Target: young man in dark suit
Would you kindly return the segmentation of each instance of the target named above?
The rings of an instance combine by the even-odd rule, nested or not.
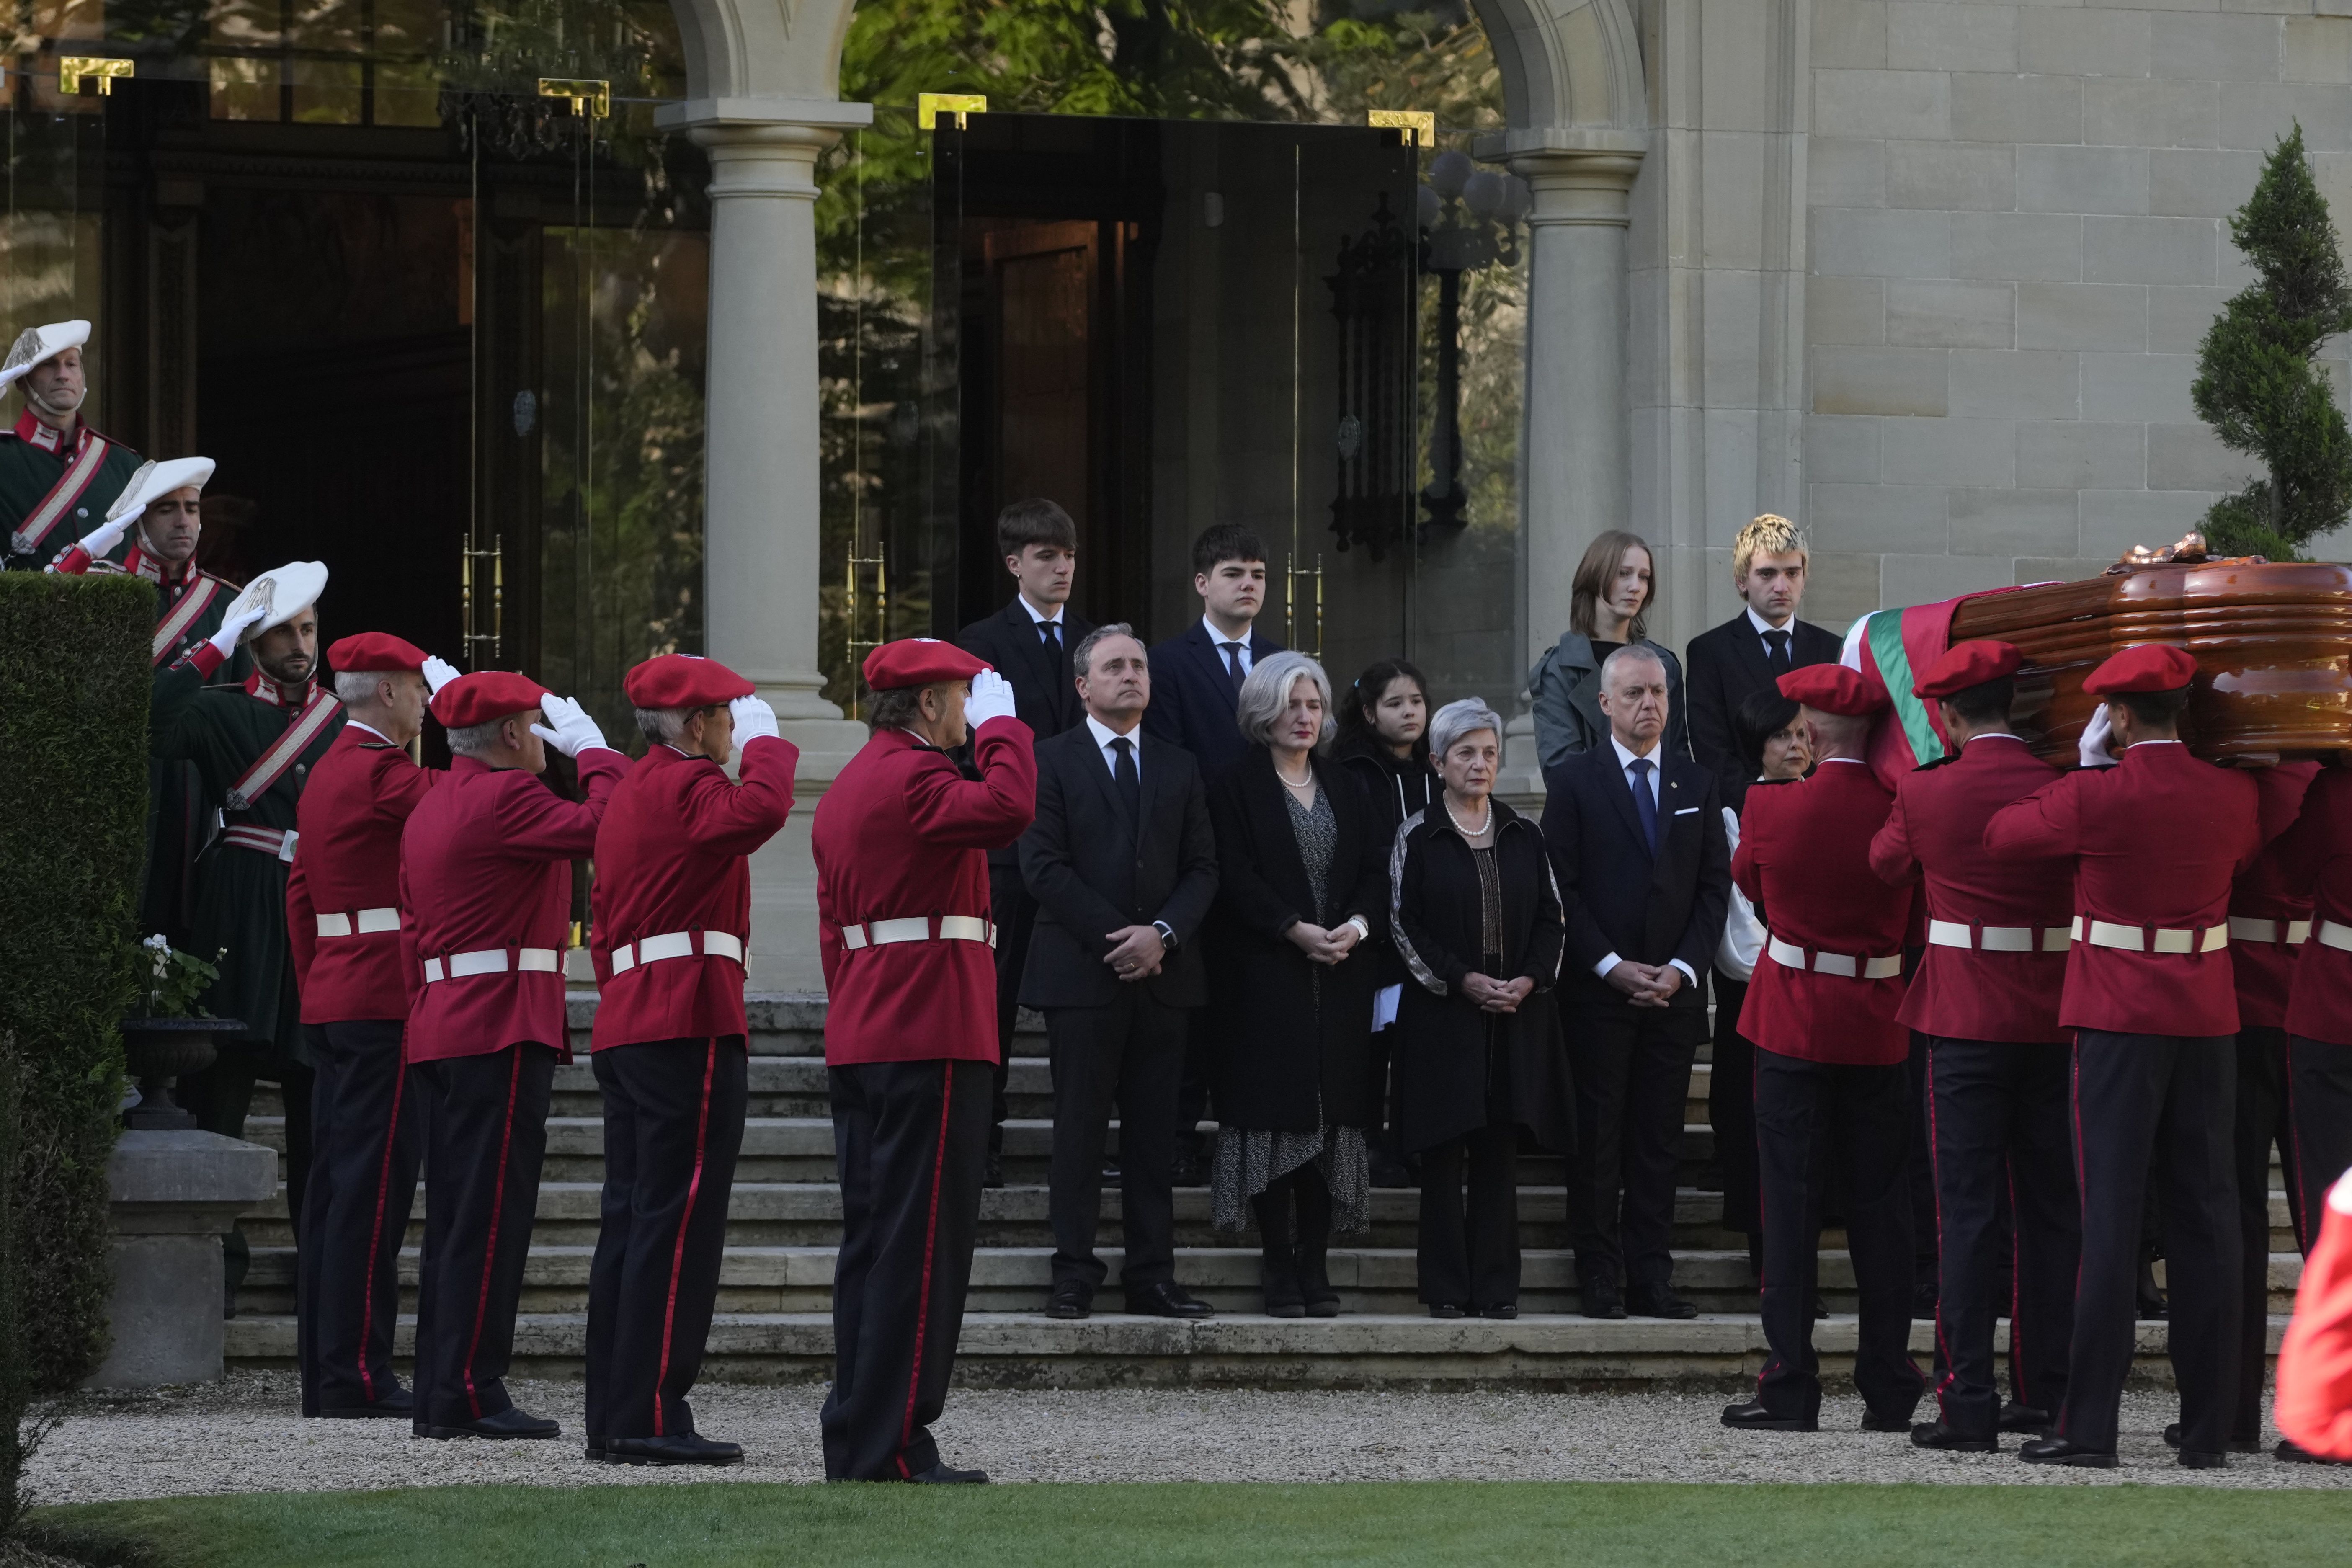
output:
[[[1141,722],[1152,697],[1148,654],[1124,623],[1097,628],[1076,648],[1076,689],[1086,705],[1082,724],[1038,745],[1038,817],[1019,844],[1024,878],[1039,908],[1020,998],[1045,1012],[1052,1057],[1055,1107],[1049,1215],[1055,1243],[1047,1316],[1083,1320],[1108,1271],[1095,1253],[1108,1118],[1115,1104],[1122,1125],[1120,1161],[1126,1309],[1132,1313],[1195,1320],[1210,1310],[1174,1281],[1171,1158],[1190,1012],[1206,1002],[1204,969],[1192,940],[1215,894],[1218,867],[1204,788],[1192,758],[1180,747],[1145,738]]]
[[[1843,642],[1834,633],[1796,618],[1806,582],[1808,557],[1803,535],[1790,520],[1769,513],[1755,518],[1736,537],[1733,558],[1735,586],[1747,604],[1740,616],[1692,639],[1686,648],[1685,680],[1691,741],[1696,759],[1715,773],[1724,804],[1738,809],[1751,778],[1739,755],[1733,717],[1748,693],[1769,688],[1786,670],[1840,660]]]
[[[1028,499],[1005,507],[997,522],[998,547],[1018,592],[1000,611],[962,629],[955,640],[964,650],[985,660],[1012,683],[1018,717],[1041,742],[1082,722],[1083,710],[1074,686],[1071,651],[1094,627],[1067,610],[1076,558],[1075,525],[1062,507],[1048,499]],[[989,854],[992,919],[996,929],[997,1011],[1000,1055],[995,1073],[985,1185],[1001,1187],[1003,1125],[1007,1113],[1006,1087],[1020,984],[1036,910],[1023,883],[1016,848],[1008,845]]]
[[[1205,530],[1194,542],[1195,587],[1203,603],[1202,620],[1150,649],[1150,676],[1155,698],[1144,715],[1146,735],[1181,747],[1192,754],[1204,782],[1213,782],[1248,751],[1235,718],[1240,686],[1258,659],[1284,650],[1281,644],[1255,630],[1255,621],[1264,605],[1267,577],[1265,547],[1252,531],[1235,524],[1219,524]],[[1197,1041],[1188,1051],[1176,1121],[1175,1182],[1180,1185],[1196,1185],[1202,1179],[1202,1143],[1197,1128],[1208,1107],[1207,1051]]]
[[[1610,725],[1609,744],[1570,756],[1549,773],[1542,831],[1558,879],[1567,932],[1563,980],[1575,1017],[1569,1031],[1579,1142],[1570,1168],[1569,1208],[1584,1316],[1692,1319],[1697,1310],[1672,1292],[1670,1245],[1684,1102],[1696,1050],[1708,1026],[1699,976],[1710,967],[1728,909],[1730,854],[1715,783],[1706,769],[1661,744],[1667,720],[1667,672],[1654,652],[1632,644],[1603,661],[1599,704]]]

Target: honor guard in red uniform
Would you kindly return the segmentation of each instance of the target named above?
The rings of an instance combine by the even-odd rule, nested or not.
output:
[[[1871,844],[1871,868],[1892,887],[1924,882],[1927,921],[1925,953],[1907,987],[1899,1018],[1927,1040],[1929,1156],[1936,1184],[1939,1269],[1937,1328],[1939,1419],[1913,1428],[1919,1447],[1993,1452],[1999,1430],[2040,1432],[2063,1398],[2080,1236],[2068,1114],[2069,1033],[2057,1022],[2072,915],[2073,862],[2063,856],[1990,856],[1983,847],[1984,827],[1996,811],[2039,790],[2059,775],[2009,729],[2020,651],[2009,643],[1973,640],[1954,646],[1914,686],[1915,696],[1936,703],[1951,752],[1899,780],[1894,810]],[[1996,1300],[1998,1209],[2004,1190],[2011,1195],[2014,1244],[2011,1300]],[[2005,1310],[2011,1320],[2010,1363],[2015,1402],[2002,1409],[1993,1373],[1994,1323]]]
[[[954,1359],[977,1226],[997,1046],[988,850],[1016,841],[1034,818],[1036,779],[1032,731],[1015,717],[1011,684],[975,658],[947,643],[911,638],[877,647],[865,661],[872,737],[825,793],[813,821],[823,962],[830,1001],[824,1039],[845,1224],[835,1287],[835,1379],[820,1417],[828,1479],[985,1481],[985,1473],[944,1466],[928,1427],[941,1411]],[[974,777],[947,754],[971,738]]]
[[[410,1417],[411,1395],[392,1372],[393,1342],[399,1294],[397,1264],[415,1196],[419,1151],[415,1104],[405,1094],[401,1047],[409,998],[400,936],[399,847],[409,815],[445,773],[418,767],[405,748],[423,731],[430,671],[456,672],[400,638],[369,632],[341,639],[327,650],[345,721],[310,776],[298,810],[298,846],[287,890],[288,930],[314,1073],[311,1110],[315,1151],[299,1241],[297,1302],[303,1415],[333,1418]]]
[[[459,676],[434,697],[430,710],[448,732],[453,767],[412,813],[401,844],[402,940],[410,1005],[405,1056],[425,1127],[427,1213],[418,1296],[413,1426],[417,1436],[552,1438],[559,1426],[515,1408],[503,1385],[536,1205],[553,1068],[567,1058],[563,956],[567,937],[572,860],[592,855],[606,804],[626,766],[578,702],[552,696],[521,675],[491,671]],[[575,760],[585,801],[565,801],[540,779],[548,742]]]
[[[1906,1432],[1926,1380],[1906,1350],[1912,1302],[1912,1214],[1904,1178],[1912,1116],[1901,956],[1915,895],[1871,874],[1871,844],[1895,801],[1864,758],[1873,716],[1888,704],[1885,689],[1850,668],[1821,664],[1779,676],[1780,691],[1801,705],[1818,768],[1807,780],[1748,794],[1732,878],[1766,920],[1768,936],[1742,1009],[1740,1030],[1758,1046],[1754,1087],[1764,1235],[1761,1311],[1769,1355],[1754,1400],[1726,1407],[1722,1424],[1745,1430],[1816,1430],[1821,1392],[1812,1333],[1824,1178],[1833,1159],[1839,1164],[1861,1314],[1853,1378],[1866,1403],[1865,1430]]]
[[[1984,841],[1993,856],[2073,856],[2076,903],[2059,1022],[2075,1030],[2071,1104],[2084,1237],[2066,1392],[2053,1435],[2022,1447],[2026,1462],[2114,1468],[2121,1389],[2134,1360],[2137,1261],[2146,1183],[2159,1146],[2170,1293],[2168,1344],[2181,1398],[2183,1466],[2221,1468],[2235,1402],[2240,1247],[2232,1151],[2237,1006],[2226,916],[2233,881],[2263,847],[2256,783],[2197,759],[2177,737],[2196,662],[2178,647],[2146,643],[2109,658],[2084,682],[2085,692],[2107,699],[2082,737],[2082,767],[1994,815]],[[2124,748],[2120,766],[2106,749],[2110,735]]]
[[[601,991],[593,1036],[593,1068],[604,1100],[604,1185],[588,1306],[587,1456],[624,1463],[733,1465],[742,1459],[740,1446],[698,1436],[686,1397],[698,1375],[717,1299],[731,1186],[748,1105],[745,960],[750,927],[749,857],[782,828],[791,810],[797,749],[779,737],[774,714],[748,681],[715,660],[667,654],[631,669],[623,687],[649,746],[614,793],[596,838],[591,952]],[[740,744],[741,782],[730,782],[723,769]]]

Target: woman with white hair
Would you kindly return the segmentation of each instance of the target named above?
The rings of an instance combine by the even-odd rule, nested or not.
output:
[[[1265,1308],[1273,1317],[1336,1316],[1340,1301],[1327,1275],[1328,1237],[1367,1229],[1370,1189],[1363,1129],[1373,1120],[1368,1063],[1375,971],[1352,959],[1359,945],[1387,928],[1386,845],[1360,786],[1346,767],[1318,755],[1334,731],[1328,679],[1316,660],[1292,651],[1257,659],[1240,691],[1237,719],[1251,749],[1211,785],[1209,804],[1219,852],[1220,885],[1210,934],[1211,1020],[1217,1048],[1212,1080],[1220,1130],[1212,1181],[1215,1221],[1220,1229],[1243,1230],[1254,1214],[1262,1237]]]
[[[1399,1005],[1399,1073],[1404,1148],[1420,1155],[1422,1176],[1418,1258],[1420,1297],[1435,1318],[1516,1318],[1520,1279],[1516,1159],[1520,1127],[1549,1148],[1566,1152],[1574,1142],[1568,1065],[1553,994],[1565,943],[1562,906],[1539,826],[1491,795],[1499,763],[1502,719],[1475,697],[1443,707],[1429,723],[1432,759],[1444,788],[1436,803],[1404,824],[1391,847],[1391,938],[1412,977]]]

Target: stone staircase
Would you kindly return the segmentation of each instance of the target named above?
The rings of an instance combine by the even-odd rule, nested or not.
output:
[[[1688,1089],[1675,1221],[1676,1289],[1702,1309],[1696,1322],[1580,1319],[1566,1230],[1562,1163],[1537,1152],[1521,1159],[1522,1316],[1515,1321],[1432,1321],[1417,1300],[1413,1251],[1418,1196],[1412,1189],[1375,1189],[1370,1232],[1333,1248],[1328,1261],[1344,1314],[1332,1320],[1273,1320],[1260,1313],[1255,1237],[1214,1231],[1204,1187],[1176,1193],[1178,1279],[1219,1310],[1200,1324],[1129,1317],[1119,1310],[1119,1194],[1107,1190],[1099,1246],[1111,1275],[1091,1321],[1061,1323],[1043,1317],[1051,1249],[1045,1184],[1052,1103],[1042,1027],[1025,1019],[1010,1077],[1004,1187],[984,1193],[958,1378],[972,1385],[1092,1386],[1201,1384],[1328,1387],[1528,1382],[1556,1385],[1730,1380],[1760,1369],[1764,1345],[1743,1237],[1722,1230],[1720,1197],[1695,1185],[1714,1142],[1705,1119],[1709,1066],[1698,1063]],[[743,1381],[822,1381],[831,1374],[831,1288],[841,1221],[822,1057],[822,999],[753,997],[749,1120],[730,1212],[729,1241],[705,1377]],[[601,1105],[585,1058],[593,993],[573,992],[570,1019],[579,1059],[556,1073],[545,1168],[518,1326],[519,1373],[576,1377],[583,1352],[588,1269],[596,1235],[602,1163]],[[282,1191],[246,1224],[253,1262],[226,1336],[228,1359],[248,1366],[291,1364],[293,1252]],[[1855,1342],[1853,1277],[1840,1232],[1823,1235],[1821,1285],[1832,1316],[1816,1330],[1826,1364],[1842,1366]],[[2273,1191],[2270,1248],[2273,1350],[2300,1272],[2282,1193]],[[424,1205],[421,1194],[402,1258],[401,1353],[407,1353]],[[281,1109],[264,1089],[247,1136],[283,1151]],[[2163,1376],[2164,1323],[2140,1325],[2143,1370]],[[1916,1322],[1912,1342],[1923,1360],[1932,1349],[1932,1324]]]

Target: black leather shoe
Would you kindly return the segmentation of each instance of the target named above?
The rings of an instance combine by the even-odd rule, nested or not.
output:
[[[510,1408],[472,1422],[448,1425],[417,1424],[414,1429],[418,1436],[435,1439],[471,1437],[510,1440],[552,1439],[560,1436],[560,1426],[555,1421],[533,1416],[517,1407]]]
[[[1603,1278],[1580,1283],[1580,1312],[1590,1320],[1623,1320],[1629,1315],[1614,1279]]]
[[[1262,1270],[1262,1290],[1265,1311],[1268,1316],[1282,1319],[1303,1319],[1307,1313],[1299,1280],[1296,1269],[1265,1266]]]
[[[412,1393],[408,1388],[396,1385],[382,1398],[371,1404],[320,1409],[318,1418],[340,1420],[413,1418],[414,1412]]]
[[[1198,1321],[1213,1316],[1213,1309],[1209,1304],[1192,1296],[1173,1281],[1160,1281],[1128,1289],[1125,1308],[1129,1314]]]
[[[1001,1155],[992,1153],[987,1157],[984,1168],[982,1186],[986,1189],[1000,1189],[1006,1185]]]
[[[2183,1448],[2178,1455],[2178,1462],[2182,1468],[2199,1469],[2220,1469],[2228,1468],[2228,1455],[2221,1453],[2204,1453]]]
[[[2019,1458],[2024,1463],[2080,1468],[2116,1468],[2119,1461],[2114,1453],[2094,1450],[2063,1437],[2051,1436],[2026,1443],[2019,1449]]]
[[[1483,1319],[1504,1321],[1515,1321],[1518,1315],[1517,1305],[1511,1302],[1498,1302],[1476,1308],[1475,1315]]]
[[[1307,1316],[1318,1318],[1332,1318],[1340,1314],[1340,1297],[1328,1279],[1328,1268],[1325,1254],[1319,1253],[1300,1255],[1298,1272],[1302,1302]]]
[[[604,1448],[604,1462],[635,1466],[690,1466],[728,1467],[742,1464],[744,1453],[739,1445],[689,1434],[652,1437],[608,1437]]]
[[[599,1437],[591,1437],[585,1442],[584,1458],[588,1462],[596,1463],[604,1462],[606,1457],[605,1440]]]
[[[1052,1288],[1045,1309],[1045,1315],[1050,1319],[1068,1321],[1085,1320],[1090,1316],[1091,1292],[1084,1284],[1074,1281],[1065,1281]]]
[[[1669,1289],[1638,1289],[1630,1293],[1626,1301],[1625,1311],[1629,1316],[1674,1321],[1689,1321],[1698,1316],[1698,1308],[1679,1297]]]
[[[1463,1319],[1465,1315],[1465,1308],[1451,1303],[1434,1303],[1428,1306],[1428,1314],[1433,1319],[1449,1321]]]
[[[989,1477],[986,1471],[979,1469],[957,1469],[950,1468],[942,1462],[936,1462],[929,1469],[909,1476],[908,1481],[917,1484],[988,1484]]]
[[[2282,1438],[2273,1451],[2274,1458],[2280,1462],[2331,1466],[2343,1466],[2346,1461],[2327,1458],[2315,1453],[2289,1439]]]
[[[1923,1282],[1915,1287],[1912,1318],[1916,1321],[1933,1321],[1937,1317],[1939,1291],[1935,1282]]]
[[[1801,1416],[1782,1415],[1771,1411],[1760,1399],[1725,1406],[1720,1422],[1725,1427],[1738,1430],[1811,1433],[1818,1430],[1818,1415]]]
[[[2182,1425],[2179,1422],[2168,1424],[2162,1431],[2162,1440],[2167,1446],[2177,1450],[2180,1447],[2182,1439]]]
[[[1996,1435],[1973,1436],[1957,1432],[1938,1419],[1937,1421],[1915,1425],[1910,1429],[1911,1443],[1918,1448],[1944,1451],[1986,1453],[2000,1451]]]
[[[1997,1428],[2000,1432],[2045,1434],[2053,1422],[2051,1412],[2022,1405],[2013,1400],[2004,1404],[1997,1420]]]
[[[1915,1430],[1909,1411],[1891,1415],[1882,1415],[1866,1410],[1861,1420],[1860,1429],[1866,1432],[1885,1433],[1910,1432]]]
[[[1196,1187],[1203,1184],[1203,1163],[1198,1152],[1181,1151],[1171,1161],[1171,1186],[1175,1187]]]
[[[2231,1438],[2224,1445],[2228,1452],[2252,1455],[2258,1455],[2263,1451],[2259,1439],[2246,1439]],[[2161,1437],[2168,1447],[2177,1450],[2182,1447],[2182,1423],[2167,1424]]]
[[[1825,1300],[1817,1294],[1814,1300],[1813,1316],[1817,1321],[1828,1319],[1831,1314]]]
[[[1418,1182],[1404,1163],[1385,1150],[1374,1150],[1369,1157],[1369,1185],[1377,1188],[1410,1188],[1418,1186]]]

